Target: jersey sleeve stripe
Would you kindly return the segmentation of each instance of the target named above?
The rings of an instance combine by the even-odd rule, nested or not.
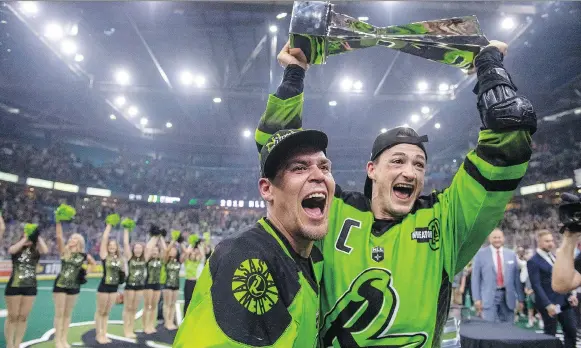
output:
[[[476,165],[468,158],[466,158],[460,170],[464,170],[467,174],[479,183],[485,190],[489,192],[510,191],[514,191],[518,186],[520,182],[521,178],[516,179],[498,180],[491,180],[483,176]]]
[[[489,180],[506,180],[521,179],[525,175],[527,168],[527,162],[520,164],[509,166],[502,167],[496,166],[490,163],[478,155],[476,151],[472,151],[467,155],[467,159],[472,163],[477,166],[478,170],[483,176]]]
[[[507,167],[516,167],[522,164],[521,168],[526,168],[526,164],[530,158],[532,152],[531,145],[531,137],[528,131],[512,131],[500,133],[495,133],[490,130],[482,130],[479,135],[478,145],[476,148],[476,155],[491,165],[503,170]],[[508,171],[513,172],[510,168]]]

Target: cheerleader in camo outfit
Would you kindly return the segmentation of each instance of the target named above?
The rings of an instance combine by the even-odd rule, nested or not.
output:
[[[172,239],[164,256],[164,262],[166,277],[165,286],[163,292],[163,309],[164,325],[167,330],[177,330],[175,323],[176,304],[179,291],[179,285],[180,279],[179,275],[183,259],[180,259],[180,254],[178,249],[183,241],[183,238],[180,231],[174,230],[172,233]]]
[[[161,275],[162,263],[160,245],[162,250],[166,250],[166,244],[164,240],[165,234],[157,226],[153,225],[150,231],[151,237],[146,246],[145,252],[145,256],[147,271],[147,275],[144,294],[144,306],[143,321],[144,333],[149,334],[157,332],[155,328],[157,319],[157,309],[161,294]]]
[[[74,208],[63,203],[55,212],[56,228],[56,242],[61,259],[61,270],[55,281],[53,289],[53,296],[55,308],[54,327],[55,328],[54,343],[56,348],[71,348],[67,341],[67,336],[73,310],[82,284],[86,283],[86,272],[83,266],[86,261],[93,266],[95,263],[94,259],[85,253],[85,241],[83,236],[77,233],[72,234],[65,245],[63,237],[63,230],[62,221],[70,221],[75,216],[76,212]]]
[[[131,249],[129,238],[129,234],[135,227],[135,221],[126,218],[120,223],[124,229],[124,253],[125,259],[128,264],[128,273],[124,293],[124,308],[123,312],[124,336],[128,338],[135,338],[134,328],[135,324],[135,316],[138,308],[143,297],[143,293],[147,274],[144,247],[143,243],[135,243]]]
[[[40,259],[40,255],[48,253],[48,248],[43,239],[39,235],[38,226],[35,224],[26,224],[24,228],[24,234],[22,238],[8,249],[12,259],[12,273],[5,289],[5,297],[7,312],[7,316],[4,327],[4,332],[7,348],[16,348],[20,346],[26,330],[28,316],[32,308],[37,292],[36,267]]]
[[[119,246],[116,240],[109,240],[109,235],[113,226],[116,226],[120,220],[119,214],[112,214],[106,217],[106,227],[103,233],[99,252],[103,268],[103,275],[97,291],[97,307],[95,315],[96,331],[96,339],[99,344],[105,344],[113,342],[106,337],[108,320],[111,309],[116,302],[118,286],[124,282],[123,261],[120,255],[120,251]]]

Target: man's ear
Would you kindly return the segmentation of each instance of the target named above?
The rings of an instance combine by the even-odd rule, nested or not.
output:
[[[372,161],[368,161],[366,169],[367,170],[367,174],[370,179],[375,180],[375,174],[376,164]]]
[[[272,202],[274,198],[273,197],[272,193],[273,185],[270,179],[264,178],[260,178],[258,182],[258,184],[259,192],[262,198],[267,202]]]

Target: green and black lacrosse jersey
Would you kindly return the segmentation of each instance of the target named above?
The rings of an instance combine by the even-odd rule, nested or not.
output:
[[[225,240],[218,244],[198,280],[185,318],[179,329],[173,347],[252,347],[311,348],[317,345],[319,305],[319,282],[322,271],[322,256],[320,251],[314,246],[310,258],[303,258],[294,251],[288,242],[267,219],[261,219],[255,226],[233,238]]]
[[[448,313],[452,278],[470,261],[486,238],[503,217],[506,206],[526,170],[531,153],[531,139],[528,131],[514,131],[498,133],[484,129],[480,133],[477,148],[469,153],[447,189],[419,198],[408,216],[400,220],[383,221],[374,219],[369,200],[361,193],[343,191],[337,186],[330,213],[328,234],[320,245],[324,260],[321,288],[321,317],[319,338],[322,347],[439,347],[444,324]],[[303,94],[284,100],[271,95],[256,133],[257,146],[264,145],[270,134],[284,128],[301,128],[302,122]]]

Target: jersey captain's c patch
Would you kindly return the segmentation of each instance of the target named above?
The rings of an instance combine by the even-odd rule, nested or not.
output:
[[[261,315],[267,312],[278,302],[279,298],[278,290],[275,284],[272,276],[265,262],[259,259],[247,259],[240,264],[235,271],[232,280],[232,292],[237,301],[246,309],[254,314]]]

